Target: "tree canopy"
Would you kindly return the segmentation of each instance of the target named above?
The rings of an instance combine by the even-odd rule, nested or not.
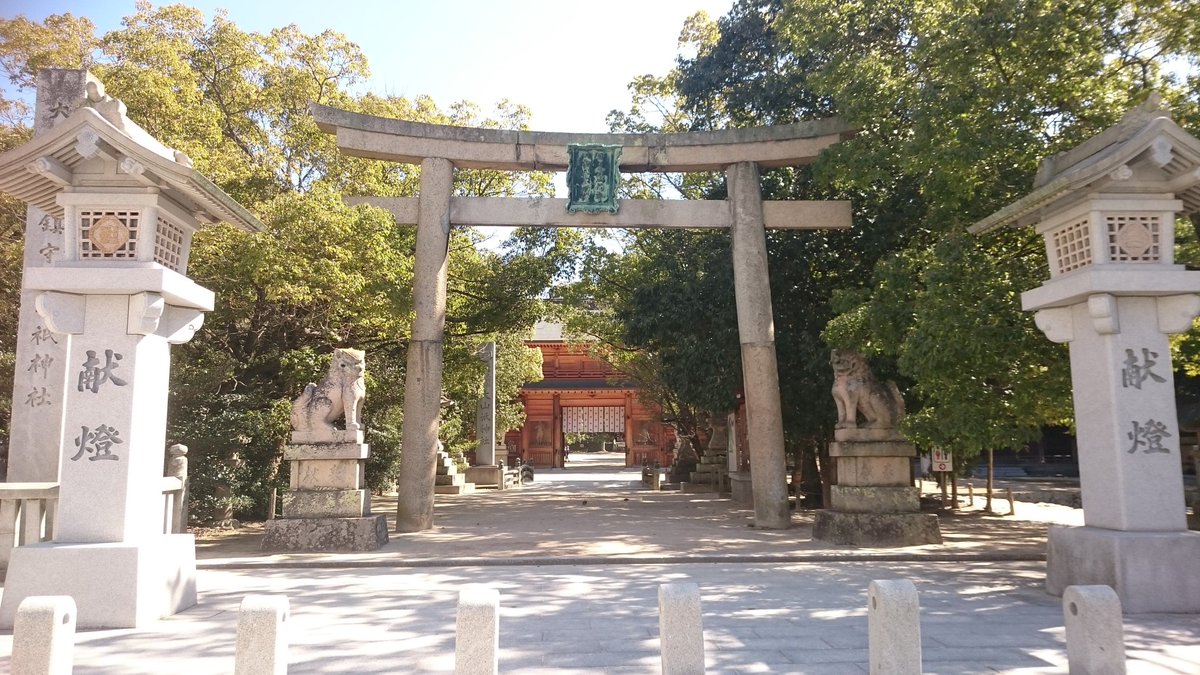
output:
[[[258,216],[267,230],[251,234],[221,224],[203,229],[194,239],[188,275],[217,294],[217,306],[193,340],[175,351],[168,440],[190,445],[197,483],[198,515],[211,511],[215,481],[230,484],[236,509],[261,512],[269,487],[286,484],[280,454],[287,439],[289,405],[307,382],[321,379],[333,346],[365,348],[368,362],[367,440],[373,448],[367,482],[380,489],[392,481],[398,460],[405,360],[411,323],[412,259],[416,228],[395,223],[391,215],[375,208],[345,206],[342,195],[414,196],[420,167],[352,158],[338,153],[333,136],[320,132],[307,111],[310,102],[421,122],[526,129],[529,109],[503,100],[490,113],[465,100],[440,109],[428,96],[413,99],[358,92],[370,69],[359,47],[333,30],[311,36],[290,25],[262,33],[242,30],[224,14],[208,17],[186,5],[153,6],[142,1],[118,29],[99,36],[90,20],[65,13],[36,23],[22,17],[0,20],[0,67],[14,86],[28,90],[41,67],[90,68],[128,108],[128,116],[166,144],[188,153],[196,168]],[[451,242],[445,392],[451,403],[444,416],[443,437],[456,452],[473,445],[475,401],[482,391],[483,366],[473,355],[489,339],[499,343],[497,389],[500,425],[519,426],[522,413],[516,399],[521,383],[540,378],[540,354],[522,344],[534,321],[542,315],[543,296],[578,240],[567,233],[519,230],[500,252],[479,247],[480,234],[456,227]],[[461,170],[455,173],[455,194],[493,196],[552,194],[548,174]],[[4,201],[3,275],[18,279],[24,210]],[[6,148],[28,137],[28,109],[18,100],[4,100]],[[3,300],[15,322],[18,284],[5,287]],[[11,368],[13,326],[0,345]]]
[[[1044,426],[1071,422],[1065,349],[1046,340],[1019,306],[1019,294],[1047,277],[1043,248],[1033,232],[1011,230],[974,238],[965,227],[1028,192],[1041,158],[1079,144],[1157,90],[1186,129],[1200,126],[1200,4],[1181,0],[865,0],[831,4],[814,0],[738,0],[724,17],[692,16],[682,28],[676,68],[633,80],[629,109],[609,114],[613,131],[683,131],[780,124],[837,115],[860,130],[807,167],[765,170],[761,185],[766,199],[849,199],[855,226],[847,231],[768,232],[768,254],[787,443],[806,458],[820,451],[833,429],[828,348],[853,347],[871,356],[882,376],[898,380],[909,403],[905,431],[915,442],[955,450],[967,461],[986,448],[1022,446]],[[373,486],[389,480],[397,459],[411,287],[413,232],[376,209],[345,206],[345,195],[412,196],[420,168],[343,156],[307,115],[309,101],[414,121],[525,129],[530,111],[506,100],[487,112],[466,101],[440,108],[426,96],[409,99],[359,91],[371,71],[354,42],[332,31],[310,36],[291,25],[258,34],[180,4],[156,8],[142,1],[120,28],[99,36],[90,20],[65,13],[40,21],[0,19],[0,70],[17,87],[29,88],[38,68],[90,67],[147,131],[192,156],[197,168],[263,219],[267,232],[247,233],[217,225],[196,236],[190,275],[217,293],[219,304],[195,339],[176,353],[170,429],[172,440],[187,443],[249,506],[280,481],[280,450],[286,436],[286,403],[321,372],[332,345],[368,349]],[[517,230],[500,253],[479,248],[477,232],[456,229],[451,237],[443,436],[458,450],[468,447],[484,365],[474,356],[484,341],[498,341],[499,426],[518,424],[517,387],[537,375],[538,355],[520,344],[529,326],[546,313],[568,314],[576,328],[600,335],[605,356],[631,374],[687,433],[733,408],[742,383],[728,234],[710,231],[624,232],[615,252],[572,230]],[[724,198],[723,175],[627,176],[626,197]],[[458,170],[455,194],[496,196],[551,194],[546,174]],[[19,204],[0,200],[0,275],[0,302],[15,307],[22,226]],[[0,100],[1,148],[28,139],[27,108],[18,100]],[[1194,390],[1200,350],[1193,334],[1180,339],[1181,388]],[[1182,232],[1180,261],[1197,261],[1194,232]],[[12,330],[0,332],[0,366],[12,362]]]
[[[702,129],[777,124],[837,115],[860,129],[856,136],[829,149],[813,167],[763,172],[765,199],[851,199],[855,226],[850,232],[771,232],[767,238],[787,442],[798,450],[828,438],[835,414],[829,399],[829,347],[854,347],[872,356],[882,375],[898,379],[910,403],[905,433],[924,446],[946,447],[970,459],[986,448],[1021,447],[1046,425],[1070,424],[1069,377],[1065,348],[1047,341],[1019,305],[1019,295],[1047,277],[1043,246],[1033,232],[1009,230],[978,239],[965,233],[966,226],[1029,192],[1039,159],[1073,146],[1114,123],[1123,112],[1160,90],[1182,125],[1196,127],[1200,86],[1195,67],[1200,49],[1200,7],[1189,2],[1101,0],[869,1],[831,4],[812,0],[738,0],[728,14],[713,21],[702,13],[690,18],[681,35],[677,68],[665,75],[634,80],[632,108],[609,116],[614,128],[637,131]],[[599,260],[594,277],[611,281],[611,289],[587,288],[610,311],[612,341],[645,353],[653,371],[684,404],[724,413],[740,376],[724,233],[649,232],[632,234],[624,256]],[[721,176],[668,181],[685,196],[723,197]],[[663,186],[640,181],[629,185],[633,196],[651,194]],[[673,352],[687,354],[674,368]]]

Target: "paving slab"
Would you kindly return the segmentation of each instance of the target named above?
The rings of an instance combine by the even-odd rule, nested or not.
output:
[[[249,535],[226,537],[206,547],[199,572],[200,604],[143,630],[84,631],[77,636],[76,673],[231,673],[238,604],[247,593],[285,594],[291,604],[289,673],[452,672],[457,594],[467,584],[487,583],[500,591],[500,671],[507,673],[659,673],[657,591],[659,583],[695,582],[701,590],[707,669],[713,673],[866,673],[866,588],[872,579],[912,579],[920,595],[924,667],[930,673],[1065,673],[1066,657],[1060,600],[1043,593],[1044,565],[1033,539],[1046,524],[970,514],[943,520],[943,530],[958,533],[946,546],[875,551],[825,547],[810,540],[800,513],[788,532],[764,532],[745,526],[745,512],[725,502],[662,494],[646,495],[635,486],[641,474],[599,464],[538,475],[538,488],[439,499],[435,532],[405,538],[400,547],[366,556],[262,555],[248,548]],[[1200,614],[1126,616],[1125,634],[1130,673],[1200,673]],[[0,635],[0,672],[8,665],[12,635]],[[509,532],[503,523],[524,523]]]

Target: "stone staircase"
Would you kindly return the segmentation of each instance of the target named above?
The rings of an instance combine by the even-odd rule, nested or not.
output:
[[[727,492],[725,484],[727,480],[727,451],[715,451],[710,448],[709,452],[702,456],[694,471],[690,473],[689,480],[681,485],[681,491],[688,493],[718,493]]]
[[[435,494],[468,494],[475,492],[475,484],[466,481],[465,475],[458,472],[458,467],[446,451],[438,451],[437,472],[435,483]]]

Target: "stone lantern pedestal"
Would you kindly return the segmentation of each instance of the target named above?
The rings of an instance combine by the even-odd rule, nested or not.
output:
[[[1187,530],[1169,336],[1190,330],[1200,307],[1200,275],[1173,263],[1175,218],[1200,210],[1200,141],[1186,133],[1152,102],[1127,114],[1119,124],[1072,150],[1044,160],[1033,193],[972,227],[977,233],[1008,224],[1035,225],[1045,241],[1051,279],[1022,295],[1023,309],[1034,312],[1036,324],[1050,340],[1069,345],[1085,527],[1052,527],[1047,550],[1047,591],[1059,596],[1069,585],[1100,584],[1114,587],[1126,612],[1200,612],[1200,535]]]
[[[36,595],[70,595],[78,607],[77,625],[86,628],[139,627],[196,603],[194,537],[173,533],[163,489],[171,345],[189,341],[215,303],[213,294],[186,277],[192,235],[204,224],[223,220],[253,231],[262,224],[192,168],[190,158],[159,143],[126,116],[123,103],[105,94],[102,84],[83,70],[49,70],[39,72],[35,132],[30,142],[0,155],[0,189],[28,203],[19,336],[13,438],[23,441],[14,453],[14,475],[59,482],[59,499],[49,542],[17,547],[12,552],[0,608],[0,626],[11,627],[21,600]]]

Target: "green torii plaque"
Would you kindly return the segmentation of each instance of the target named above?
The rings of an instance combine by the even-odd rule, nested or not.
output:
[[[617,196],[617,188],[619,177],[619,161],[622,149],[621,145],[579,144],[568,145],[568,166],[566,182],[569,190],[567,212],[578,212],[595,213],[603,211],[614,213],[618,211]]]

